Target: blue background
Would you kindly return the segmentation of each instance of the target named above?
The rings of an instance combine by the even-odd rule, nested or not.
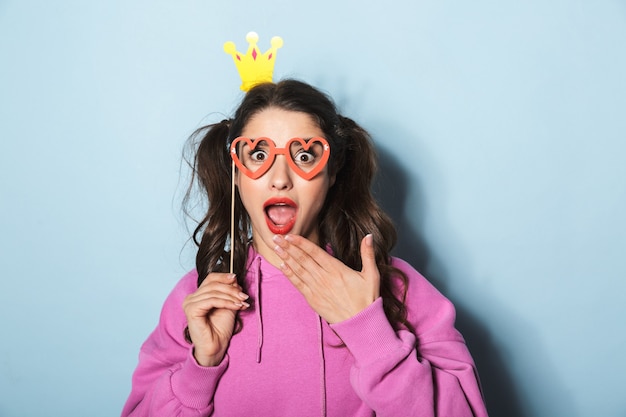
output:
[[[4,1],[0,1],[0,368],[0,417],[118,415],[128,394],[140,344],[156,324],[162,302],[179,277],[193,266],[193,249],[179,204],[189,175],[181,156],[187,136],[199,125],[229,116],[242,96],[232,60],[221,48],[230,39],[242,50],[248,30],[258,31],[262,50],[275,34],[285,38],[274,76],[301,78],[332,94],[343,112],[371,130],[380,153],[382,171],[375,189],[400,229],[397,253],[411,262],[459,307],[459,324],[477,361],[491,416],[625,416],[626,214],[626,3],[622,0],[439,1],[409,0],[392,2],[284,1]]]

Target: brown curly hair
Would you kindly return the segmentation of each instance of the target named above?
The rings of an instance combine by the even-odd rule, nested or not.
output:
[[[337,177],[329,191],[324,205],[319,215],[320,245],[330,245],[334,256],[353,269],[361,270],[359,246],[365,234],[372,233],[377,263],[381,276],[381,295],[386,316],[396,329],[402,326],[410,328],[404,303],[408,283],[404,273],[391,265],[390,252],[396,242],[397,235],[393,223],[376,202],[371,192],[371,185],[377,166],[374,148],[369,134],[354,121],[339,114],[333,101],[325,94],[308,84],[295,80],[284,80],[277,83],[258,84],[246,94],[232,119],[201,127],[194,132],[189,139],[193,156],[187,160],[192,168],[192,179],[184,203],[189,203],[194,186],[198,186],[208,204],[206,214],[198,223],[192,236],[198,248],[196,259],[199,286],[210,272],[228,272],[231,246],[235,249],[234,272],[243,288],[250,234],[250,220],[236,191],[235,200],[235,236],[230,241],[231,183],[231,161],[228,150],[233,139],[239,136],[252,116],[265,109],[272,107],[309,114],[319,125],[330,145],[329,174]],[[392,277],[400,278],[402,288],[394,288]]]

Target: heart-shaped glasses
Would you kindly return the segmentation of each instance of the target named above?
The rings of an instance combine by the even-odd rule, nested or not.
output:
[[[277,155],[284,155],[291,169],[304,179],[310,180],[323,170],[330,156],[330,146],[324,138],[316,137],[307,140],[300,138],[293,138],[288,141],[284,148],[277,148],[275,143],[271,139],[264,137],[253,139],[245,137],[239,137],[234,139],[230,147],[230,155],[239,170],[252,179],[257,179],[267,172],[274,162]]]

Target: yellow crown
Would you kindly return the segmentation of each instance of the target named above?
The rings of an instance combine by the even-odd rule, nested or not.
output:
[[[249,46],[245,55],[240,52],[236,51],[236,45],[231,41],[224,43],[224,51],[232,56],[242,81],[240,88],[244,91],[248,91],[255,85],[265,82],[272,82],[273,73],[276,56],[276,51],[283,46],[283,41],[281,37],[276,36],[271,39],[271,46],[265,53],[261,54],[257,46],[258,36],[255,32],[249,32],[246,36]]]

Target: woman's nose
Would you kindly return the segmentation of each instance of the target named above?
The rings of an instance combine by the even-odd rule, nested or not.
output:
[[[288,164],[285,155],[277,155],[277,156],[269,170],[270,171],[266,174],[270,176],[270,187],[281,190],[291,188],[292,184],[292,174],[291,169]]]

